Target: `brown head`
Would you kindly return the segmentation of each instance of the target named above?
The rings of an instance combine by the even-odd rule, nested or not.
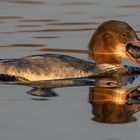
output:
[[[140,64],[140,63],[138,60],[131,52],[135,52],[134,51],[130,51],[130,49],[133,50],[133,46],[135,46],[135,50],[140,52],[140,48],[137,46],[140,45],[140,42],[136,33],[130,25],[129,25],[125,22],[121,21],[111,20],[106,22],[105,22],[99,26],[93,35],[89,43],[90,59],[95,61],[97,65],[98,64],[104,64],[102,63],[114,64],[122,64],[121,57],[129,58],[129,59],[138,64]],[[130,44],[131,42],[130,48],[127,48],[128,44]]]

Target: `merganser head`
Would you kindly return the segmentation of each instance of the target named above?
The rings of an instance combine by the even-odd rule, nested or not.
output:
[[[140,66],[140,60],[139,62],[138,57],[140,57],[140,41],[136,33],[130,25],[129,25],[125,22],[121,21],[112,20],[105,22],[99,26],[93,35],[89,43],[90,59],[94,59],[97,64],[107,63],[116,64],[120,64],[122,63],[121,58],[122,57],[128,58],[137,64],[139,64]]]

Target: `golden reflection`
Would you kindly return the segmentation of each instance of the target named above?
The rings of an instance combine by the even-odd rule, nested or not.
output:
[[[138,98],[134,98],[140,96],[139,95],[139,89],[138,91],[139,85],[138,87],[128,88],[123,88],[120,84],[116,84],[116,86],[112,87],[102,87],[98,86],[92,87],[89,88],[89,103],[90,103],[92,108],[93,120],[98,122],[105,123],[125,123],[132,122],[138,120],[132,115],[136,112],[140,110],[140,107]],[[99,81],[99,79],[95,79],[98,81]],[[134,96],[136,97],[133,98],[133,95]],[[116,83],[118,83],[117,80]],[[121,83],[120,81],[119,83]]]
[[[38,51],[44,51],[55,52],[59,52],[72,53],[76,53],[85,54],[89,54],[89,51],[87,50],[71,49],[67,49],[57,48],[43,48]]]

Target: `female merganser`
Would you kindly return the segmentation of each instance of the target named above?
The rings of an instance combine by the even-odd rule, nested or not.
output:
[[[12,59],[0,59],[0,74],[2,81],[6,76],[6,79],[14,78],[20,80],[36,81],[57,79],[72,78],[84,77],[91,76],[95,77],[102,76],[114,71],[124,74],[133,72],[131,68],[122,65],[121,57],[125,57],[128,58],[137,64],[140,64],[138,60],[140,50],[139,48],[140,42],[135,32],[126,22],[120,21],[111,20],[103,23],[97,29],[93,35],[89,43],[90,60],[94,60],[95,62],[83,60],[78,58],[65,55],[57,54],[43,54],[28,56],[20,58]],[[137,69],[134,70],[137,71]]]

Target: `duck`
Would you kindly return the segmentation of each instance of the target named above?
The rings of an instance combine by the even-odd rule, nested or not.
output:
[[[9,80],[30,81],[53,80],[70,78],[93,77],[97,77],[104,76],[108,74],[114,73],[114,71],[120,74],[129,74],[137,72],[140,72],[139,68],[132,69],[132,67],[126,66],[123,65],[122,58],[127,58],[129,59],[138,65],[140,65],[139,56],[140,58],[140,41],[136,33],[132,27],[127,23],[123,21],[111,20],[106,21],[99,26],[93,34],[90,40],[88,45],[89,55],[89,60],[85,60],[74,57],[68,55],[60,54],[44,54],[32,55],[19,58],[9,59],[0,59],[0,80]]]

